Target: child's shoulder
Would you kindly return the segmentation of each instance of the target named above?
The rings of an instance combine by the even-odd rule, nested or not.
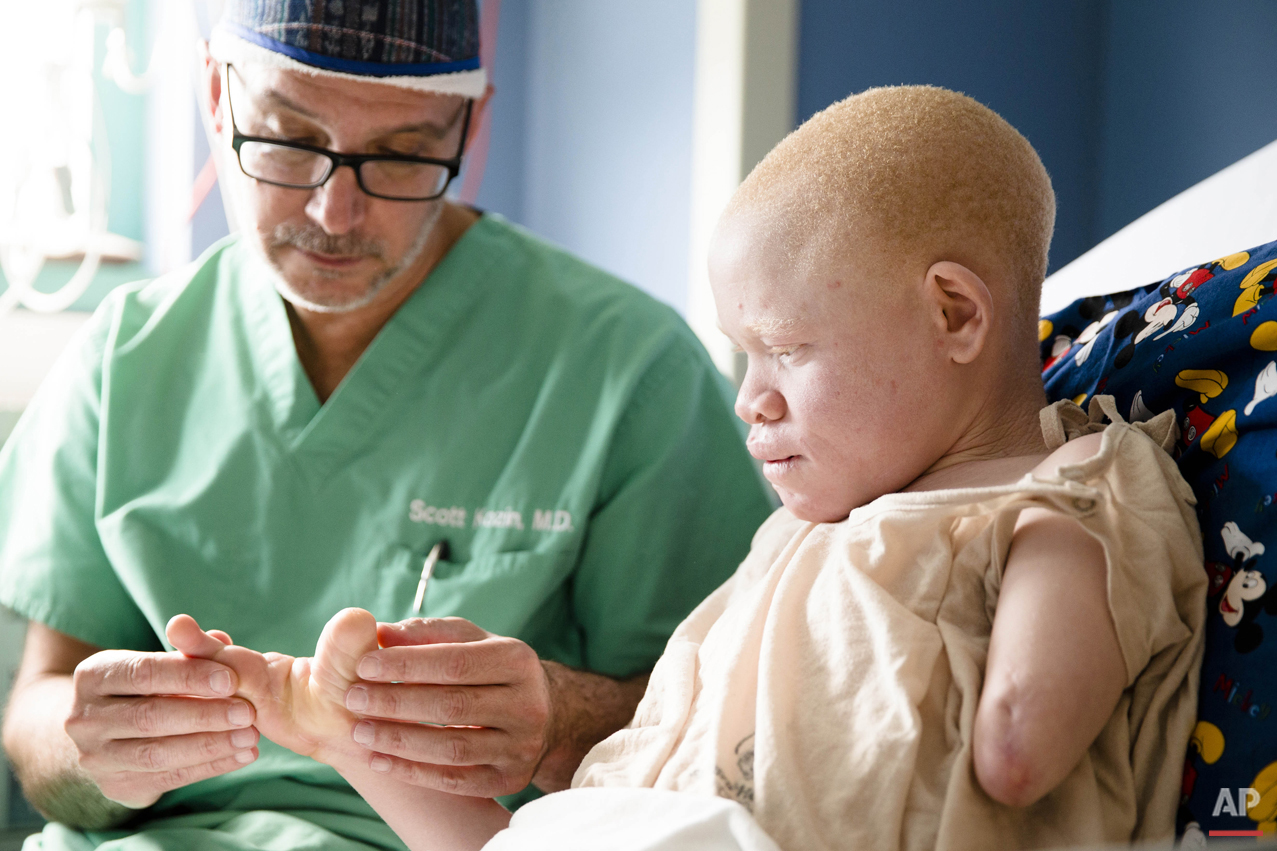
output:
[[[1063,423],[1068,439],[1054,448],[1031,472],[1036,479],[1066,479],[1080,484],[1094,486],[1102,479],[1111,483],[1102,490],[1118,487],[1125,495],[1114,508],[1123,511],[1149,511],[1159,515],[1170,507],[1168,500],[1189,513],[1196,500],[1191,489],[1183,477],[1172,454],[1177,435],[1173,411],[1166,411],[1146,421],[1128,422],[1118,418],[1107,424],[1100,422],[1098,405],[1085,415],[1069,403],[1079,422]]]
[[[1103,432],[1096,432],[1072,438],[1051,452],[1032,470],[1032,475],[1040,477],[1050,477],[1058,475],[1060,468],[1079,465],[1089,461],[1100,453],[1103,441]]]

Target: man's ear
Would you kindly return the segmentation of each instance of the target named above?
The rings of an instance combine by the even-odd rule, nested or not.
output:
[[[221,64],[212,58],[206,41],[201,40],[197,46],[198,53],[201,64],[201,79],[199,108],[207,120],[206,126],[219,136],[222,131],[223,117],[220,105],[222,83]]]
[[[941,261],[932,265],[926,272],[926,292],[934,301],[936,319],[947,354],[955,363],[966,364],[973,362],[980,354],[988,338],[994,307],[990,291],[981,278],[967,267],[951,261]]]
[[[489,107],[491,99],[495,93],[495,87],[490,81],[486,87],[483,95],[476,103],[472,111],[475,116],[482,114],[483,110]]]

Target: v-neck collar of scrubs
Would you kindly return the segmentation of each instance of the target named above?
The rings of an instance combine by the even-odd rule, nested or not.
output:
[[[448,330],[480,298],[492,278],[487,269],[501,253],[488,250],[488,245],[496,236],[495,225],[486,213],[473,223],[384,326],[325,403],[321,405],[297,355],[284,300],[270,283],[270,272],[262,268],[262,259],[255,257],[243,267],[238,283],[254,360],[270,422],[285,450],[297,457],[305,456],[307,467],[322,474],[336,469],[378,433],[377,421],[388,414],[408,377],[428,365],[449,337]]]

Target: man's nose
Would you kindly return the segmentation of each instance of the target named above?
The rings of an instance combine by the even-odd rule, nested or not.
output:
[[[306,207],[307,214],[329,234],[338,235],[353,231],[361,223],[365,213],[367,197],[360,188],[354,169],[348,166],[337,168],[324,185],[314,190]]]
[[[757,382],[751,381],[748,371],[738,394],[734,408],[737,416],[750,425],[779,420],[783,417],[786,411],[785,399],[780,392],[772,388],[759,386]]]

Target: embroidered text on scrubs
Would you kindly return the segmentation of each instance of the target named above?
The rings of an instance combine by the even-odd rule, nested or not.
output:
[[[515,528],[519,530],[524,530],[522,513],[510,508],[503,510],[476,509],[472,526],[482,528]]]
[[[569,512],[561,510],[554,511],[548,510],[535,510],[532,527],[536,531],[567,532],[573,531],[572,518]]]
[[[426,505],[423,500],[416,499],[411,501],[409,508],[409,518],[412,522],[460,528],[464,528],[466,524],[467,513],[466,509],[458,507],[438,507]]]

